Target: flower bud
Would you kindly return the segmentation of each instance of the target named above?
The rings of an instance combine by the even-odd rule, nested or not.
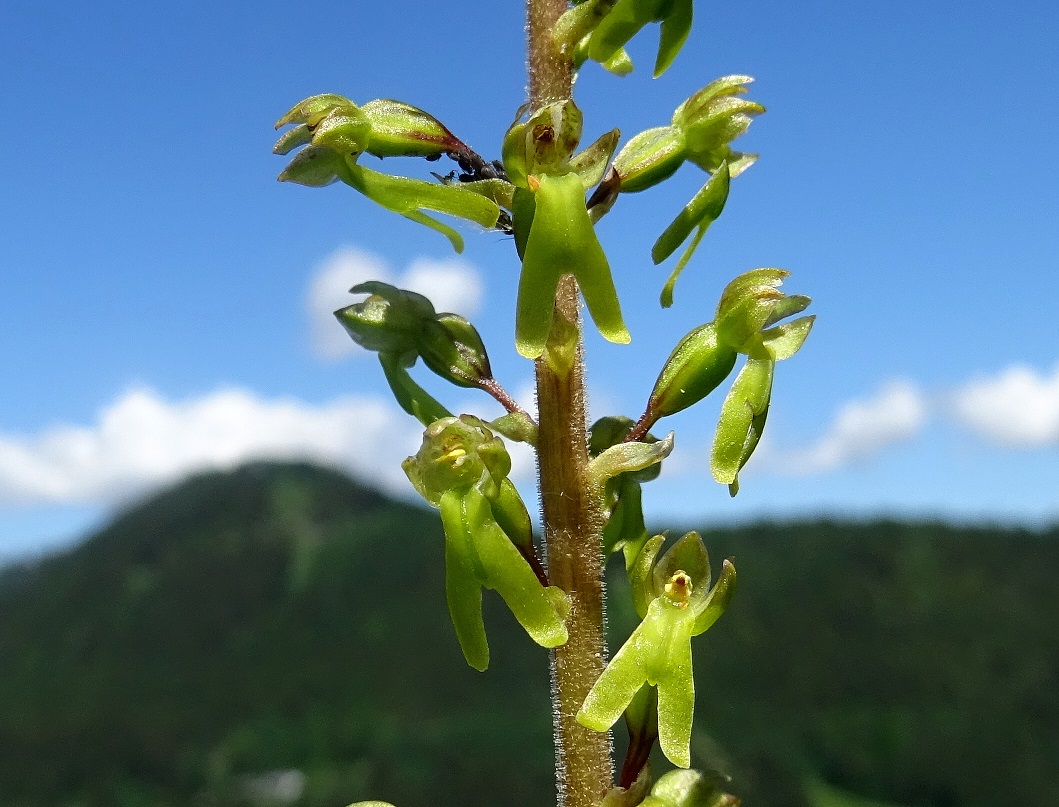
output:
[[[484,344],[475,328],[466,319],[455,314],[443,313],[435,317],[433,321],[425,323],[418,340],[418,350],[425,364],[438,375],[454,384],[464,387],[474,387],[492,379],[491,368]]]
[[[351,305],[336,312],[336,316],[354,341],[366,350],[405,356],[418,354],[422,331],[426,323],[434,320],[435,314],[433,306],[427,298],[414,292],[403,290],[382,282],[371,281],[352,287],[351,293],[366,293],[371,295],[362,302]]]
[[[420,156],[429,157],[467,148],[464,144],[434,117],[422,110],[402,102],[389,99],[376,99],[360,107],[370,125],[371,133],[367,151],[377,157],[408,156]]]
[[[665,126],[647,130],[638,134],[623,147],[614,161],[614,167],[621,180],[621,191],[626,192],[638,192],[653,186],[668,178],[682,165],[686,157],[686,152],[683,133],[677,126]]]
[[[347,106],[353,106],[353,102],[340,95],[327,93],[310,97],[298,103],[276,122],[275,129],[291,124],[303,124],[313,128],[336,107]]]
[[[724,792],[727,780],[719,774],[687,769],[679,769],[666,772],[653,786],[649,796],[641,802],[641,807],[736,807],[741,803],[738,798]]]
[[[694,329],[680,341],[664,365],[649,399],[648,410],[655,420],[684,410],[706,397],[731,373],[737,356],[736,351],[718,340],[715,324],[711,322]]]

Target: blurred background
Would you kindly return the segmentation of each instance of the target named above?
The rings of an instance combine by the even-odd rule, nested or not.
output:
[[[497,378],[532,407],[532,367],[513,352],[512,325],[518,266],[508,238],[465,228],[468,250],[457,257],[439,235],[376,208],[344,187],[315,190],[278,184],[271,123],[302,97],[321,92],[400,99],[425,108],[490,158],[524,97],[522,4],[321,3],[296,11],[281,3],[81,4],[6,1],[0,9],[0,98],[12,129],[0,151],[0,804],[17,805],[336,805],[377,797],[400,805],[550,802],[553,795],[545,655],[523,641],[499,607],[490,615],[495,664],[484,677],[463,666],[442,601],[438,519],[416,503],[398,463],[418,446],[420,428],[391,402],[375,360],[354,347],[331,317],[353,284],[373,277],[428,293],[438,308],[468,315],[484,335]],[[593,413],[637,416],[663,359],[683,333],[711,318],[720,291],[735,274],[760,265],[791,269],[787,291],[812,295],[818,322],[803,352],[779,366],[768,431],[735,499],[709,477],[708,456],[719,400],[672,417],[678,448],[644,498],[652,530],[700,528],[714,557],[735,555],[741,576],[740,599],[698,648],[696,764],[726,771],[746,805],[829,807],[1059,805],[1059,342],[1055,335],[1059,155],[1059,11],[1052,3],[900,2],[874,8],[823,0],[790,5],[698,6],[695,31],[673,69],[652,81],[653,29],[633,41],[634,74],[620,80],[589,64],[576,84],[588,140],[617,125],[627,137],[666,122],[680,101],[721,74],[755,75],[751,96],[769,108],[736,147],[763,155],[741,178],[677,287],[675,307],[662,312],[656,299],[671,266],[652,266],[649,245],[703,182],[692,166],[655,191],[624,198],[600,226],[634,339],[625,349],[587,335]],[[416,376],[454,410],[497,416],[493,402],[435,384]],[[611,626],[619,643],[633,619],[614,579]],[[382,594],[394,567],[416,585],[397,603]],[[529,501],[533,459],[518,454],[515,472]],[[394,160],[385,169],[425,176],[422,164]]]

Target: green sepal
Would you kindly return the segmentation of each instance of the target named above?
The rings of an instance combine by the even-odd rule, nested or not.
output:
[[[639,192],[664,181],[679,169],[686,157],[686,152],[683,133],[677,126],[666,126],[652,128],[639,133],[624,145],[614,161],[614,167],[621,179],[621,192]]]
[[[600,137],[590,145],[570,159],[568,168],[580,177],[585,192],[601,182],[620,137],[619,129],[613,129]]]
[[[606,65],[643,27],[653,22],[663,22],[663,30],[655,67],[655,77],[661,75],[673,61],[686,39],[691,22],[691,0],[619,0],[591,33],[588,46],[588,57]]]
[[[747,131],[754,118],[766,111],[762,105],[749,100],[732,96],[712,100],[684,118],[684,122],[681,126],[684,132],[689,154],[694,158],[700,158],[729,144]]]
[[[729,485],[733,497],[738,491],[738,474],[749,459],[758,443],[764,428],[770,402],[773,379],[774,362],[750,357],[737,377],[723,404],[711,454],[711,469],[714,477],[718,482]]]
[[[461,316],[450,313],[442,313],[423,324],[418,340],[419,353],[427,367],[441,377],[460,387],[477,387],[493,379],[489,359],[482,339],[472,324]]]
[[[787,295],[776,302],[772,309],[770,314],[763,324],[763,327],[768,328],[786,318],[802,312],[811,304],[811,298],[804,295]]]
[[[661,22],[659,47],[653,74],[655,78],[659,77],[669,68],[684,45],[691,31],[693,20],[693,0],[674,0],[670,9],[665,17]]]
[[[312,129],[306,124],[300,124],[283,133],[273,146],[273,153],[277,155],[285,155],[294,149],[304,145],[308,145],[312,139]]]
[[[499,218],[500,210],[496,203],[484,196],[464,189],[457,185],[435,184],[405,177],[390,176],[347,161],[339,177],[348,184],[385,208],[437,231],[448,238],[456,252],[463,252],[463,238],[452,228],[422,213],[424,209],[438,212],[469,220],[486,228],[492,228]]]
[[[325,187],[337,181],[341,172],[345,169],[345,160],[331,149],[314,147],[310,145],[298,152],[287,166],[278,176],[280,182],[289,182],[309,187]]]
[[[802,347],[810,332],[815,321],[815,316],[805,316],[760,332],[760,347],[750,354],[758,358],[768,358],[774,361],[780,361],[791,357]]]
[[[694,329],[679,342],[667,360],[655,384],[649,399],[648,411],[654,419],[671,415],[684,410],[702,400],[720,385],[731,373],[737,357],[736,351],[718,339],[715,326],[712,322]]]
[[[684,101],[675,111],[672,117],[673,125],[681,127],[687,126],[708,113],[711,103],[718,99],[745,94],[748,90],[747,85],[753,83],[754,78],[747,75],[734,74],[722,77],[713,81]]]
[[[276,122],[274,126],[277,130],[288,124],[304,124],[314,128],[332,109],[341,106],[354,106],[353,101],[338,94],[326,93],[309,97],[298,103]]]
[[[425,296],[378,281],[368,281],[352,288],[349,293],[369,295],[366,299],[336,311],[335,315],[353,341],[366,350],[399,355],[412,363],[419,349],[420,334],[425,323],[433,321],[435,313],[432,303]]]
[[[682,256],[666,284],[662,296],[663,308],[672,304],[673,287],[707,229],[722,213],[729,194],[730,178],[727,163],[723,163],[720,167],[659,237],[652,249],[652,260],[656,265],[667,259],[688,237],[694,229],[698,229],[696,237]]]
[[[511,183],[520,188],[527,188],[527,178],[530,173],[529,157],[525,141],[526,121],[517,119],[509,128],[505,134],[502,143],[501,160],[508,178]]]
[[[442,495],[440,505],[446,540],[446,592],[452,618],[466,660],[474,669],[483,670],[488,667],[489,653],[481,607],[481,587],[497,590],[515,617],[535,642],[544,647],[553,648],[566,642],[568,635],[564,619],[569,608],[568,598],[558,589],[543,586],[527,561],[496,522],[488,500],[478,489],[473,487],[464,492],[449,490]]]
[[[335,107],[320,121],[312,127],[312,146],[331,149],[343,157],[355,161],[367,147],[371,133],[371,127],[364,113],[352,103]]]
[[[711,771],[704,773],[697,770],[677,769],[666,773],[654,784],[649,795],[640,803],[640,807],[736,807],[741,803],[738,798],[723,791],[727,783],[727,778]]]
[[[365,104],[360,108],[370,125],[370,138],[366,149],[370,154],[380,157],[409,156],[434,156],[466,148],[464,144],[438,120],[428,113],[406,103],[390,99],[376,99]]]
[[[414,417],[425,427],[441,419],[451,417],[451,413],[412,379],[400,357],[393,354],[380,353],[379,358],[388,384],[398,403],[403,410]]]
[[[739,97],[747,92],[747,85],[753,81],[751,76],[733,75],[719,78],[694,94],[678,107],[672,118],[672,124],[684,133],[687,146],[687,158],[711,174],[724,162],[728,163],[731,177],[736,177],[757,159],[757,155],[740,153],[732,150],[729,143],[746,132],[754,117],[765,112],[763,105]]]
[[[708,553],[698,532],[688,532],[674,543],[655,564],[652,574],[654,590],[657,596],[667,596],[666,586],[673,577],[681,571],[691,578],[691,589],[685,603],[698,613],[710,594],[711,567]]]
[[[533,446],[537,445],[537,425],[531,417],[524,412],[509,412],[505,415],[502,415],[495,420],[489,421],[489,427],[494,431],[504,435],[507,439]]]
[[[650,605],[658,595],[655,586],[653,572],[657,556],[665,540],[665,535],[657,535],[644,542],[639,551],[632,558],[630,563],[630,556],[626,553],[626,566],[634,608],[641,619],[645,618]]]
[[[590,460],[588,467],[589,478],[594,485],[601,486],[608,480],[621,474],[642,471],[661,462],[673,451],[675,434],[671,431],[666,438],[653,442],[623,442],[606,449],[597,456]]]
[[[719,301],[715,320],[719,339],[737,351],[747,353],[761,343],[760,336],[762,329],[774,324],[785,317],[803,310],[809,303],[809,298],[799,295],[790,298],[778,289],[790,273],[784,270],[773,268],[758,268],[739,276],[727,285]]]
[[[614,487],[611,497],[613,502],[602,532],[602,549],[604,556],[621,549],[625,554],[627,567],[649,538],[642,511],[642,484],[624,476],[613,481]]]
[[[693,635],[700,635],[710,628],[728,608],[736,590],[737,576],[736,569],[731,559],[725,559],[722,563],[722,570],[715,585],[710,590],[706,601],[696,619],[693,629]]]
[[[516,346],[519,353],[527,358],[536,359],[543,353],[552,322],[556,289],[563,274],[572,274],[577,281],[591,315],[604,338],[617,343],[628,343],[631,339],[622,317],[620,304],[605,254],[600,245],[585,207],[584,188],[576,173],[558,176],[543,175],[535,192],[533,218],[526,244],[519,286],[516,319]]]

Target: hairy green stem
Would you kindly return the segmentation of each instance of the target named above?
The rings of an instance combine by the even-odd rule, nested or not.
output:
[[[600,497],[589,482],[584,370],[582,360],[578,289],[572,277],[566,276],[560,284],[556,304],[555,345],[550,345],[536,367],[539,414],[538,456],[541,505],[547,548],[549,580],[569,594],[573,605],[567,621],[569,642],[553,651],[552,692],[556,738],[557,787],[560,807],[596,807],[612,784],[613,771],[611,734],[591,730],[576,722],[576,714],[607,663],[604,630],[605,611],[601,543],[602,518]],[[567,353],[572,361],[562,361]]]
[[[527,0],[527,49],[528,57],[529,99],[532,106],[538,108],[549,103],[571,97],[573,80],[573,72],[571,62],[559,53],[552,40],[552,30],[556,21],[568,8],[568,0]]]
[[[573,608],[568,618],[569,642],[553,651],[552,676],[558,802],[561,807],[596,807],[612,784],[613,770],[611,734],[592,731],[577,723],[576,714],[605,667],[607,654],[604,633],[605,612],[601,544],[602,517],[601,501],[588,480],[587,420],[578,289],[573,277],[566,276],[557,289],[555,318],[548,348],[536,367],[539,420],[538,455],[541,504],[547,551],[549,580],[569,594]],[[573,73],[571,63],[556,50],[550,35],[555,22],[568,6],[566,0],[527,0],[529,81],[530,104],[534,108],[571,96]]]

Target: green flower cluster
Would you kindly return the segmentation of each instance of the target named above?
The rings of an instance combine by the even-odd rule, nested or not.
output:
[[[705,183],[656,240],[650,254],[657,265],[687,244],[660,296],[664,308],[672,304],[674,285],[713,221],[724,211],[732,181],[758,158],[731,148],[764,107],[743,97],[752,78],[734,74],[713,81],[675,109],[669,124],[638,133],[616,153],[621,133],[611,130],[580,151],[583,114],[570,98],[521,111],[502,139],[501,160],[485,161],[431,114],[402,102],[382,99],[359,105],[340,95],[317,95],[296,104],[276,125],[290,127],[275,145],[276,154],[295,154],[279,179],[314,187],[341,181],[381,206],[444,234],[459,252],[462,236],[428,213],[442,213],[511,235],[521,264],[514,329],[515,349],[552,380],[568,374],[579,359],[578,329],[556,313],[557,288],[572,277],[597,329],[611,343],[631,341],[608,259],[595,227],[622,195],[656,187],[689,161],[708,175]],[[662,367],[640,418],[605,416],[591,427],[586,455],[582,438],[568,440],[583,489],[570,492],[602,527],[599,550],[605,556],[621,550],[639,624],[591,687],[575,718],[592,731],[607,732],[623,714],[631,737],[620,786],[603,796],[600,807],[735,807],[720,778],[685,769],[652,780],[647,760],[656,741],[673,764],[688,768],[694,697],[691,640],[711,627],[733,600],[737,575],[732,560],[724,560],[715,580],[706,548],[697,533],[686,534],[663,551],[666,537],[648,532],[642,509],[643,485],[657,478],[675,446],[672,432],[661,439],[650,433],[659,420],[694,406],[721,386],[745,356],[721,407],[711,453],[712,476],[736,495],[741,471],[760,442],[771,401],[776,364],[798,352],[813,326],[808,297],[781,293],[784,270],[760,267],[736,278],[723,291],[712,319],[681,338]],[[350,290],[365,297],[335,313],[355,343],[377,354],[396,401],[425,427],[421,446],[402,466],[413,487],[442,516],[446,597],[457,640],[469,665],[484,671],[491,660],[482,609],[483,589],[495,590],[533,641],[549,649],[568,641],[568,618],[580,592],[551,585],[538,553],[529,512],[511,479],[511,458],[503,438],[542,447],[569,433],[535,420],[496,382],[482,337],[466,318],[436,310],[427,297],[377,281]],[[655,75],[666,71],[688,36],[693,0],[584,0],[573,4],[552,29],[553,45],[575,67],[591,59],[620,74],[632,69],[625,45],[648,24],[661,23]],[[508,414],[489,422],[467,413],[457,417],[411,378],[419,359],[430,371],[456,387],[481,389],[502,404]],[[359,163],[363,153],[378,157],[452,158],[462,169],[434,181],[375,172]],[[381,802],[364,802],[354,807],[390,807]]]

